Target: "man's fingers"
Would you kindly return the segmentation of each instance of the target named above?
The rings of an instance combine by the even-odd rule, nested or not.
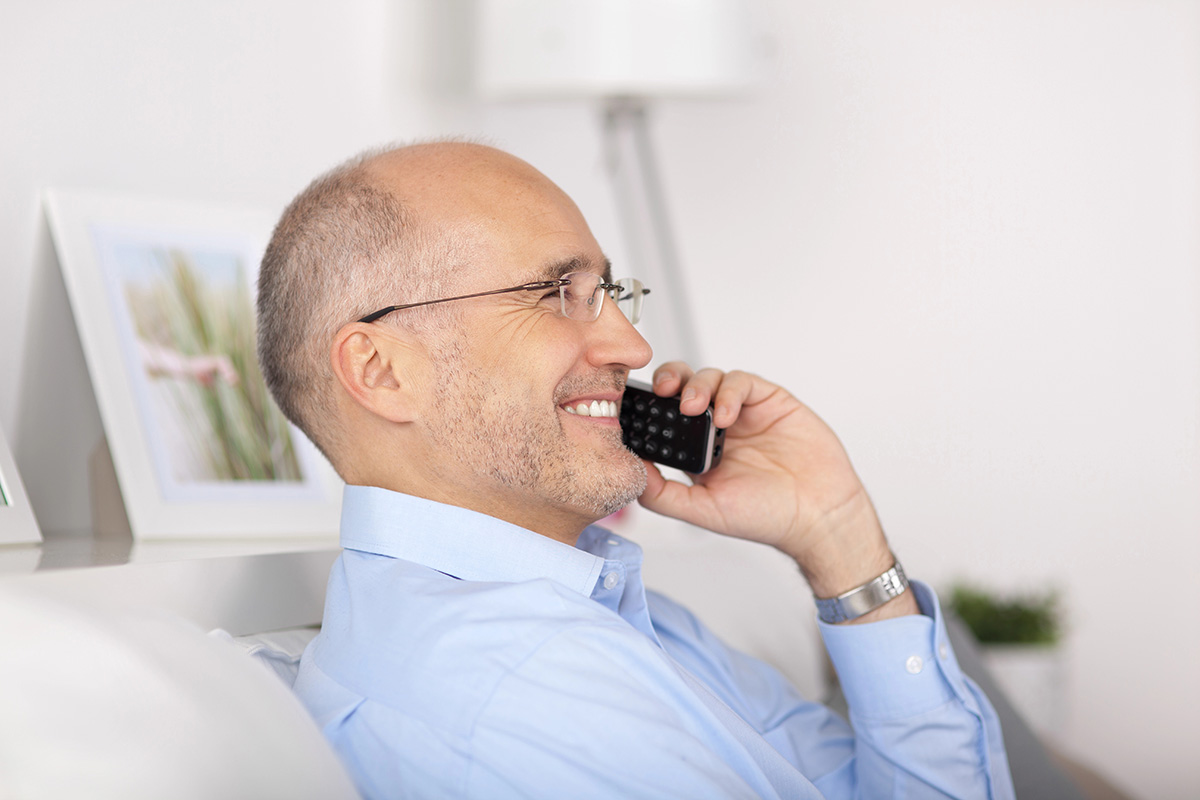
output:
[[[721,428],[729,428],[738,418],[742,408],[755,392],[756,385],[765,383],[752,374],[740,371],[724,372],[713,367],[694,371],[683,361],[675,361],[662,364],[654,373],[654,392],[661,397],[680,395],[682,412],[690,416],[700,415],[710,404],[714,406],[714,423]]]
[[[714,368],[707,368],[695,371],[683,361],[672,361],[662,365],[655,370],[653,381],[653,387],[656,394],[663,397],[679,395],[681,400],[681,411],[685,414],[693,416],[703,413],[716,395],[725,377],[725,372]]]
[[[693,374],[693,370],[683,361],[673,361],[662,364],[654,371],[653,382],[653,389],[658,396],[667,397],[679,394],[683,385]]]
[[[705,368],[696,372],[683,384],[680,408],[684,414],[694,416],[703,413],[708,407],[722,381],[724,375],[722,371],[712,368]]]
[[[713,402],[714,408],[714,424],[719,428],[728,428],[738,419],[742,408],[751,394],[758,379],[752,374],[740,371],[732,371],[725,374]]]

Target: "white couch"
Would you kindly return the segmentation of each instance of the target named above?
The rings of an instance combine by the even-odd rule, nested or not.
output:
[[[0,549],[0,800],[190,798],[356,798],[355,788],[290,687],[301,652],[320,621],[326,576],[338,550],[328,544],[269,554],[243,552],[240,544],[221,547],[237,554],[177,553],[172,545],[127,548],[119,555],[133,563],[77,569],[49,568],[76,565],[48,563],[56,548]],[[819,646],[811,636],[811,611],[792,568],[756,551],[742,551],[713,538],[659,533],[647,549],[646,580],[696,608],[731,644],[782,667],[802,689],[820,697]],[[950,626],[960,664],[982,684],[1000,712],[1019,797],[1064,800],[1083,796],[988,678],[968,635]],[[1101,785],[1091,797],[1119,796],[1075,764],[1066,765],[1084,786]],[[746,613],[746,608],[781,608],[792,624]]]
[[[134,800],[141,798],[319,798],[329,800],[358,797],[354,787],[313,721],[287,685],[303,646],[316,629],[235,638],[222,630],[207,631],[175,611],[128,602],[126,598],[64,597],[57,587],[34,581],[0,582],[0,800],[83,798]]]

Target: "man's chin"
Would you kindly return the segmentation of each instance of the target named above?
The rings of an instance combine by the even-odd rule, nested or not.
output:
[[[637,500],[646,489],[647,475],[644,462],[619,442],[613,451],[597,455],[589,469],[576,475],[577,501],[598,519],[612,514]]]
[[[603,517],[613,513],[637,500],[645,490],[647,483],[647,474],[645,464],[630,451],[624,450],[627,457],[627,466],[622,472],[622,479],[613,481],[611,501],[607,504]]]

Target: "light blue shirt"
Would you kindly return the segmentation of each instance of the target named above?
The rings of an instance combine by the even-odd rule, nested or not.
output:
[[[585,530],[575,548],[485,515],[375,488],[346,487],[340,540],[345,549],[330,575],[323,628],[304,653],[295,687],[367,798],[742,798],[1012,798],[1013,791],[996,715],[979,689],[961,673],[947,639],[935,594],[919,582],[912,585],[925,615],[854,626],[820,626],[847,697],[853,728],[824,706],[803,699],[774,668],[726,647],[686,609],[642,586],[640,547],[595,525]]]

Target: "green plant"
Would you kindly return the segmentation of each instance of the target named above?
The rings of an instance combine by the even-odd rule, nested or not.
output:
[[[1001,597],[961,583],[952,588],[949,607],[967,626],[980,643],[1055,644],[1062,634],[1060,597],[1056,591],[1007,597]]]

